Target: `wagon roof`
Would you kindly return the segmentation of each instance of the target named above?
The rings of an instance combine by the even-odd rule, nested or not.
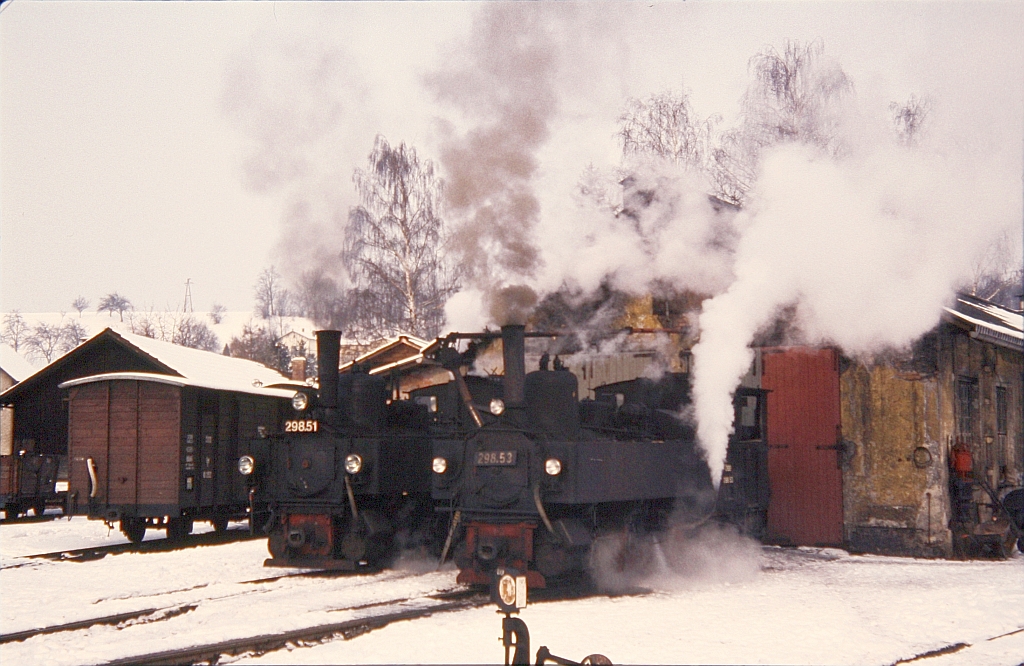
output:
[[[250,391],[253,387],[287,384],[290,380],[282,374],[253,361],[225,356],[217,353],[194,349],[129,333],[123,333],[107,328],[87,340],[80,345],[1,394],[0,399],[6,404],[12,402],[23,392],[31,390],[34,386],[47,381],[66,381],[77,378],[71,373],[77,360],[113,347],[121,348],[143,362],[144,368],[109,367],[108,371],[117,372],[132,370],[179,377],[192,384],[218,388],[223,390]],[[85,374],[103,374],[94,372]]]
[[[207,383],[200,380],[192,380],[182,377],[154,373],[134,372],[111,372],[69,380],[60,384],[58,388],[65,389],[86,384],[107,381],[122,380],[143,381],[166,384],[179,387],[187,387],[204,388],[216,390],[224,390],[253,395],[280,398],[291,398],[296,391],[292,388],[280,388],[281,384],[275,385],[279,388],[250,385],[246,388],[240,387],[228,387],[220,383]]]
[[[958,294],[955,304],[945,309],[947,314],[955,323],[970,329],[974,336],[992,343],[1018,351],[1024,351],[1024,313],[1013,311],[977,297],[965,294]]]

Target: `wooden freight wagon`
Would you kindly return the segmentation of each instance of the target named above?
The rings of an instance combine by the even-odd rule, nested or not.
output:
[[[4,513],[7,520],[16,519],[31,508],[37,517],[42,516],[48,504],[63,506],[63,493],[58,490],[58,476],[62,466],[66,464],[66,456],[46,455],[20,451],[15,455],[0,455],[0,508]]]
[[[291,388],[266,388],[261,386],[227,389],[201,385],[184,378],[157,374],[128,372],[103,374],[71,380],[60,384],[68,398],[70,475],[69,503],[74,511],[119,527],[132,542],[141,541],[147,528],[167,529],[168,538],[180,538],[189,533],[195,520],[210,521],[219,532],[225,529],[229,520],[245,519],[251,508],[245,478],[237,470],[240,442],[279,431],[295,391]]]

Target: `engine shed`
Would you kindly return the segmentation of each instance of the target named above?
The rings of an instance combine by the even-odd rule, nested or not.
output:
[[[758,349],[754,368],[762,387],[769,390],[769,473],[772,487],[767,541],[788,545],[843,547],[853,552],[926,557],[1007,556],[1012,549],[1023,516],[1016,505],[1024,496],[1024,318],[1020,313],[962,293],[944,312],[941,322],[906,351],[857,360],[833,348],[786,347]],[[1008,511],[1000,505],[1015,491]]]

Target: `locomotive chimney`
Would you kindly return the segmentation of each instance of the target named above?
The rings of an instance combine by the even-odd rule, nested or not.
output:
[[[525,352],[524,339],[525,327],[521,325],[506,325],[501,327],[502,333],[504,369],[504,399],[507,407],[521,407],[525,401]]]
[[[338,404],[340,345],[341,332],[336,330],[322,330],[316,331],[317,343],[319,391],[319,398],[321,405],[327,408],[336,408]]]

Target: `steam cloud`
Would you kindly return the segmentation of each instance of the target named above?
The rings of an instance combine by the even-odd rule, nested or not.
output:
[[[865,354],[906,345],[938,323],[943,307],[988,247],[1021,219],[1017,188],[1004,165],[972,155],[950,137],[912,149],[901,147],[885,128],[890,119],[861,117],[851,105],[837,137],[846,148],[838,157],[822,155],[807,146],[784,145],[763,154],[757,177],[741,211],[712,204],[709,185],[692,172],[655,159],[629,166],[630,181],[592,169],[582,181],[576,209],[571,219],[538,223],[539,209],[533,186],[538,167],[536,157],[560,108],[553,81],[571,50],[554,48],[545,14],[516,5],[487,8],[462,56],[468,68],[432,79],[439,95],[479,122],[475,129],[446,143],[443,162],[450,175],[450,201],[462,220],[457,236],[472,287],[449,304],[450,324],[459,324],[458,310],[486,311],[496,323],[522,319],[523,307],[507,308],[508,296],[526,291],[570,284],[588,292],[607,279],[615,288],[643,294],[655,280],[666,280],[675,287],[711,295],[700,316],[700,341],[695,348],[694,397],[698,437],[718,486],[733,418],[731,395],[751,364],[751,339],[786,307],[792,310],[804,344],[836,344],[850,354]],[[558,238],[538,251],[532,233]],[[512,300],[528,307],[533,297]],[[515,293],[499,291],[516,283]]]
[[[700,319],[701,339],[694,349],[695,369],[694,398],[698,421],[698,436],[718,485],[732,420],[731,394],[750,365],[752,354],[748,346],[758,329],[769,323],[782,307],[796,305],[797,326],[807,342],[835,344],[853,356],[904,347],[938,323],[943,307],[988,247],[1020,219],[1019,201],[1007,196],[1016,183],[993,164],[937,152],[875,146],[863,155],[825,159],[802,146],[779,147],[765,159],[757,183],[737,224],[744,229],[735,252],[735,281],[723,292],[706,302]]]

